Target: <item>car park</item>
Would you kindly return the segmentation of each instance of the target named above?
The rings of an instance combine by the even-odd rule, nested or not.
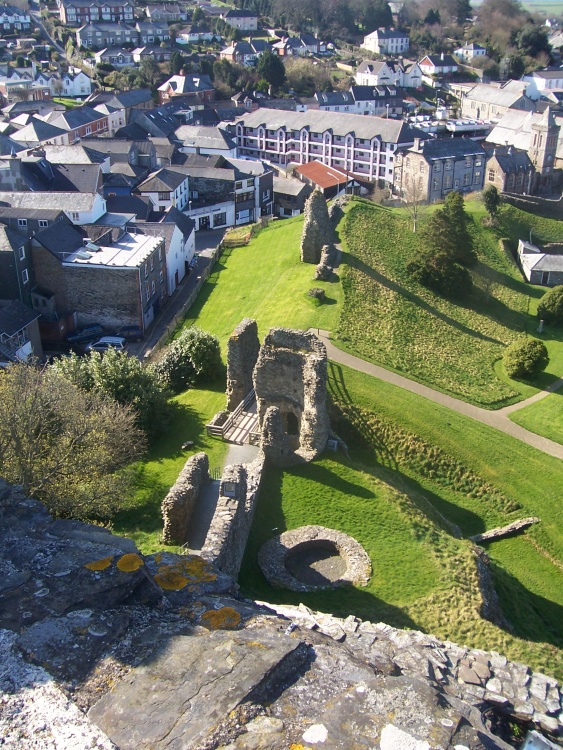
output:
[[[119,351],[125,351],[127,347],[127,342],[124,337],[112,336],[105,336],[91,343],[86,348],[86,352],[90,352],[94,351],[104,353],[111,349],[115,349]]]
[[[143,338],[143,333],[140,327],[131,325],[132,326],[124,326],[118,329],[116,333],[117,336],[125,338],[128,342],[140,342]]]

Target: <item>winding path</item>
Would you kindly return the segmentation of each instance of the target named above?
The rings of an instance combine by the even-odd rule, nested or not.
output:
[[[318,329],[311,329],[326,345],[328,357],[333,361],[397,386],[418,395],[505,433],[551,456],[563,459],[563,446],[553,441],[535,434],[510,421],[508,414],[548,395],[563,385],[562,377],[547,389],[518,404],[506,407],[497,411],[490,411],[470,404],[435,390],[377,365],[368,362],[335,347],[330,340],[330,332]]]

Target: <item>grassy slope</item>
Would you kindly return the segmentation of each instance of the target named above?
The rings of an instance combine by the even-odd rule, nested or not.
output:
[[[512,243],[520,236],[528,236],[531,222],[536,239],[563,239],[563,223],[533,217],[510,207],[504,209],[501,227],[495,232],[485,229],[480,221],[484,213],[480,203],[468,203],[471,231],[480,261],[473,273],[476,288],[465,305],[456,305],[415,283],[406,272],[406,263],[417,254],[419,236],[412,233],[407,216],[358,201],[349,211],[343,233],[349,252],[346,258],[350,266],[344,277],[345,302],[338,330],[342,345],[363,357],[405,373],[409,376],[469,401],[493,408],[529,395],[535,390],[503,377],[495,377],[494,363],[501,357],[504,346],[525,332],[532,333],[536,326],[535,318],[528,311],[530,296],[540,298],[544,291],[525,284],[513,261],[498,248],[499,236],[508,237]],[[558,336],[549,331],[545,336],[555,369],[563,353]],[[559,372],[548,371],[535,383],[539,388],[551,381]]]
[[[271,326],[286,326],[303,329],[314,327],[332,329],[336,324],[341,296],[340,282],[313,282],[314,267],[300,262],[300,242],[303,218],[292,219],[273,223],[257,235],[247,246],[226,251],[218,262],[186,319],[186,325],[194,324],[219,336],[222,346],[243,317],[255,318],[258,322],[260,336],[263,337]],[[306,294],[309,289],[316,286],[325,288],[327,301],[318,307]]]

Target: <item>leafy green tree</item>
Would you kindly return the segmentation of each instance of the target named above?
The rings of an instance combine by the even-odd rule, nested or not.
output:
[[[545,369],[549,362],[549,358],[547,350],[544,343],[536,339],[517,340],[507,348],[503,356],[503,362],[506,373],[510,377],[518,379],[532,379]]]
[[[197,23],[202,20],[204,19],[204,14],[202,8],[198,6],[193,10],[192,15],[192,23]]]
[[[463,195],[457,191],[453,191],[446,196],[443,211],[449,225],[449,241],[452,253],[456,261],[466,266],[473,266],[477,261],[477,257],[473,247],[472,239],[468,227],[468,218],[465,208]]]
[[[184,65],[184,59],[179,51],[174,51],[171,56],[169,69],[170,75],[178,75],[182,69]]]
[[[73,384],[52,367],[42,371],[26,364],[16,364],[0,373],[0,474],[10,482],[22,485],[25,493],[43,501],[54,515],[84,519],[109,519],[131,491],[131,476],[123,468],[142,455],[145,448],[145,435],[136,427],[134,411],[93,392],[88,393]]]
[[[538,317],[548,323],[563,323],[563,285],[558,285],[549,290],[541,299],[538,305],[537,312]]]
[[[276,90],[282,87],[286,79],[286,73],[284,65],[281,58],[277,55],[267,49],[260,57],[257,64],[257,73],[260,78],[264,79]]]
[[[442,251],[430,249],[422,252],[418,258],[407,265],[407,270],[415,280],[424,286],[452,300],[463,299],[472,291],[473,283],[470,273],[465,267],[456,262],[450,254]]]
[[[161,355],[151,368],[160,381],[174,391],[179,392],[199,381],[214,379],[219,373],[222,366],[219,340],[213,335],[194,326],[184,330],[178,338],[165,348]]]
[[[431,8],[428,11],[424,19],[424,24],[432,25],[441,24],[441,19],[439,10]]]
[[[483,202],[487,212],[492,219],[496,218],[502,202],[500,194],[495,185],[489,185],[483,192]]]
[[[92,392],[131,408],[136,417],[137,426],[144,431],[147,436],[153,438],[164,431],[170,419],[172,407],[169,403],[169,394],[149,368],[143,366],[136,357],[129,357],[125,353],[114,350],[110,350],[103,355],[94,351],[84,358],[73,355],[58,360],[51,366],[55,371],[86,392]]]
[[[160,69],[154,57],[149,56],[142,59],[140,63],[140,71],[142,76],[149,86],[155,86],[161,75]]]

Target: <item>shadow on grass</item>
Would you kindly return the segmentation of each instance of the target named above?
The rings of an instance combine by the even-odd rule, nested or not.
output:
[[[468,327],[430,305],[422,298],[374,269],[363,261],[352,255],[348,255],[347,260],[350,267],[367,276],[391,291],[392,291],[441,321],[465,334],[475,338],[497,344],[503,344],[503,342]]]
[[[274,603],[298,605],[302,602],[312,609],[344,617],[353,614],[365,620],[382,621],[401,628],[418,628],[417,624],[401,609],[380,599],[368,591],[353,587],[331,589],[324,591],[305,593],[272,588],[262,574],[257,562],[258,552],[264,542],[284,532],[287,528],[282,508],[282,494],[283,470],[269,468],[259,496],[249,539],[246,548],[238,580],[242,594],[251,598]],[[308,465],[306,469],[308,473],[322,467]],[[344,481],[342,491],[348,491],[345,486],[350,484]],[[327,478],[322,472],[319,476],[320,481]],[[335,476],[331,475],[331,483],[334,484]],[[358,497],[357,487],[353,486]],[[298,466],[294,471],[300,471]]]
[[[510,632],[517,637],[536,642],[547,642],[559,648],[563,648],[563,607],[559,604],[531,592],[509,573],[492,560],[491,565],[494,583],[503,613],[510,624]]]

